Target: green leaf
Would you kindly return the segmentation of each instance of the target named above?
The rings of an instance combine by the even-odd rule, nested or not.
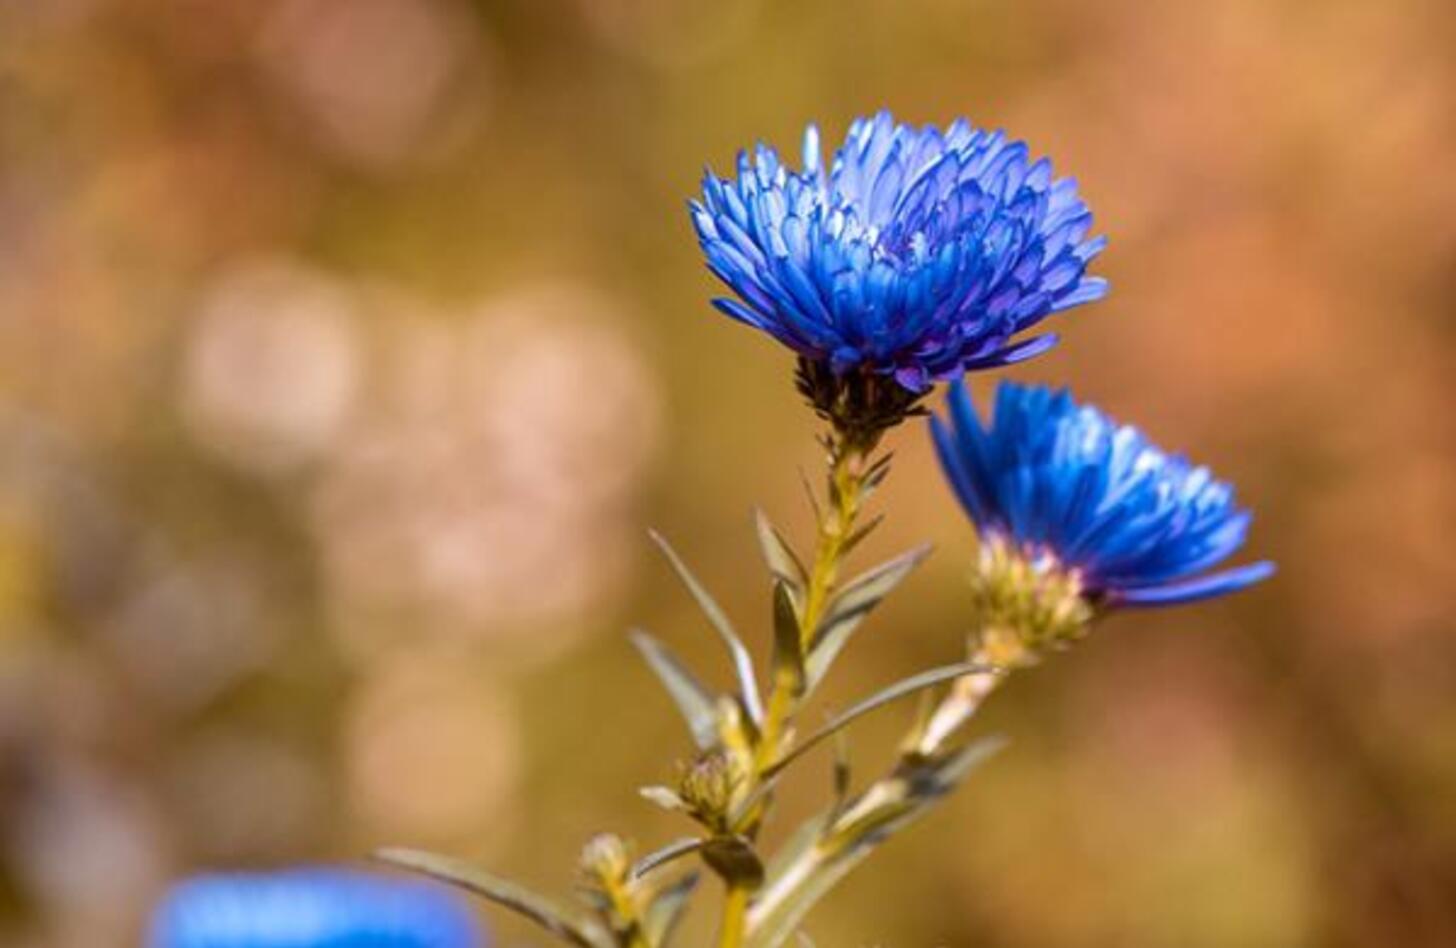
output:
[[[840,555],[847,556],[869,535],[885,520],[885,514],[878,514],[851,534],[842,545]]]
[[[805,470],[801,466],[798,471],[800,481],[816,523],[823,522],[823,512],[812,485]]]
[[[889,452],[874,461],[866,470],[861,480],[861,500],[867,500],[881,484],[889,474],[894,454]]]
[[[927,544],[911,550],[873,568],[845,584],[833,598],[813,635],[806,660],[807,689],[812,691],[824,677],[832,663],[861,623],[882,599],[910,574],[912,570],[930,554],[932,548]]]
[[[862,573],[839,588],[832,599],[826,620],[835,613],[853,613],[874,605],[897,586],[911,571],[929,556],[933,548],[928,542],[909,550]],[[822,626],[818,637],[823,638]]]
[[[792,590],[801,591],[807,586],[808,574],[803,564],[779,531],[775,528],[763,511],[756,508],[754,512],[757,535],[763,556],[773,576],[777,579],[789,585]]]
[[[694,599],[729,651],[739,683],[741,699],[750,718],[757,724],[762,722],[763,712],[751,655],[737,634],[726,614],[665,538],[654,530],[649,530],[649,535],[658,546]]]
[[[553,900],[459,860],[422,851],[392,848],[378,851],[374,857],[390,864],[426,875],[482,896],[533,921],[546,930],[578,948],[613,948],[613,940],[599,924],[562,906]]]
[[[823,741],[842,732],[845,727],[856,719],[890,702],[962,676],[987,671],[986,666],[966,663],[936,668],[902,680],[862,700],[832,719],[823,727],[795,746],[785,755],[765,769],[756,787],[738,804],[730,818],[731,825],[739,825],[760,801],[773,792],[787,767]]]
[[[772,901],[761,901],[750,911],[747,943],[750,948],[778,948],[797,931],[803,920],[816,903],[865,859],[873,849],[868,845],[834,856],[821,852],[817,844],[800,857],[794,868],[800,869],[786,889],[780,890],[772,878],[763,888]]]
[[[801,823],[784,842],[771,857],[766,874],[770,881],[784,878],[792,866],[804,859],[809,851],[817,844],[823,833],[830,824],[834,816],[833,807],[817,814]]]
[[[643,857],[633,864],[630,873],[632,878],[639,878],[667,863],[698,850],[705,844],[703,839],[695,837],[683,837]]]
[[[971,742],[946,758],[934,762],[931,767],[935,789],[943,793],[952,789],[976,767],[1006,747],[1009,742],[1002,736],[988,736]]]
[[[896,700],[966,675],[989,671],[987,666],[975,663],[958,663],[932,669],[901,680],[863,699],[837,715],[824,726],[799,743],[764,772],[765,778],[776,775],[797,759],[824,740],[834,735],[858,718]]]
[[[662,948],[669,945],[678,925],[685,913],[700,876],[694,873],[685,876],[657,892],[645,911],[643,919],[643,930],[650,944]]]
[[[794,695],[801,695],[805,689],[805,660],[798,619],[788,587],[784,582],[775,580],[773,587],[773,618],[774,640],[773,660],[775,677],[791,685]]]
[[[695,742],[700,749],[707,750],[717,744],[718,736],[714,696],[699,682],[679,659],[661,642],[647,633],[638,630],[631,633],[631,640],[667,689],[689,726]]]

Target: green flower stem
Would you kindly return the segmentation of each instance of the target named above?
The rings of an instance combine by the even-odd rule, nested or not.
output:
[[[1000,634],[993,625],[977,628],[967,664],[986,668],[959,676],[941,700],[904,739],[897,764],[841,810],[830,812],[814,843],[803,848],[789,865],[781,867],[754,900],[748,922],[756,940],[777,944],[813,902],[864,859],[880,840],[922,815],[941,794],[956,786],[964,769],[958,761],[972,761],[985,754],[988,742],[974,742],[958,748],[947,747],[949,740],[969,721],[1009,672],[1032,661],[1017,637]]]
[[[969,661],[991,670],[958,679],[938,705],[901,748],[907,753],[927,758],[939,752],[945,743],[976,714],[983,702],[1010,672],[1033,665],[1049,650],[1084,637],[1095,615],[1083,595],[1080,578],[1074,573],[1038,565],[994,537],[983,541],[973,581],[976,619],[970,638]]]
[[[748,910],[751,893],[750,889],[742,884],[730,883],[726,892],[723,915],[718,944],[719,948],[740,948],[744,943]]]
[[[819,525],[815,558],[810,577],[800,622],[801,642],[807,649],[816,630],[837,580],[845,545],[852,533],[860,511],[860,497],[869,456],[874,447],[874,442],[864,443],[840,437],[830,439],[830,504]]]
[[[849,542],[854,535],[861,508],[872,455],[880,435],[834,429],[824,441],[828,454],[828,502],[819,510],[813,559],[796,613],[800,653],[808,651],[834,593]],[[753,752],[753,767],[741,792],[745,798],[752,795],[784,753],[804,690],[802,673],[781,665],[774,674],[759,737]],[[718,946],[722,948],[740,948],[745,939],[753,888],[741,881],[728,880]],[[762,825],[773,798],[767,792],[743,817],[738,830],[751,840]]]
[[[653,948],[646,937],[636,897],[626,885],[614,884],[605,887],[605,892],[610,904],[614,925],[614,930],[619,943],[624,948]]]
[[[929,758],[941,752],[947,741],[976,714],[983,703],[1011,671],[1035,664],[1035,655],[1024,645],[1024,636],[1000,622],[989,621],[983,617],[978,621],[970,639],[968,663],[983,666],[989,670],[957,678],[945,695],[902,744],[902,753],[908,757]]]
[[[928,758],[938,753],[950,737],[975,715],[985,700],[1002,681],[1009,669],[994,662],[984,649],[975,649],[968,660],[971,664],[985,664],[993,670],[966,675],[955,680],[948,692],[903,745],[903,752],[908,756]]]
[[[653,948],[646,934],[642,915],[641,892],[629,859],[629,849],[622,839],[614,834],[602,833],[592,838],[583,849],[579,863],[586,886],[600,899],[599,913],[612,932],[613,942],[621,948]]]
[[[828,453],[828,504],[820,511],[816,533],[815,554],[798,614],[799,639],[802,649],[808,650],[835,588],[847,543],[853,535],[859,515],[870,457],[879,440],[878,434],[868,435],[834,430],[825,440]],[[792,673],[781,670],[775,674],[755,755],[753,781],[755,786],[781,756],[791,723],[799,708],[803,682]],[[745,817],[744,831],[751,836],[761,824],[769,802],[767,797]]]

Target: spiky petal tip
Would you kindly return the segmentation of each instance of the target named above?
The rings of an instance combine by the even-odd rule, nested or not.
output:
[[[897,124],[887,111],[855,122],[827,168],[821,158],[818,131],[812,124],[805,133],[803,167],[793,171],[766,145],[740,155],[735,179],[706,174],[701,200],[690,203],[692,217],[708,266],[735,294],[713,302],[725,314],[771,335],[810,362],[835,375],[866,374],[889,377],[910,393],[924,394],[935,381],[1031,358],[1053,345],[1055,336],[1020,337],[1048,315],[1103,297],[1107,282],[1085,272],[1105,240],[1088,237],[1093,221],[1071,178],[1054,179],[1049,160],[1033,160],[1025,143],[957,121],[945,129]]]
[[[1094,407],[1076,403],[1067,391],[1005,382],[999,384],[991,417],[983,424],[963,382],[955,383],[948,394],[948,419],[931,418],[932,435],[943,469],[960,502],[984,538],[1021,550],[1026,557],[1052,557],[1060,569],[1075,575],[1088,601],[1099,607],[1167,605],[1221,595],[1247,587],[1273,574],[1273,563],[1261,562],[1213,573],[1206,572],[1230,557],[1244,542],[1252,515],[1236,504],[1232,488],[1201,467],[1156,448],[1134,427],[1118,424]]]

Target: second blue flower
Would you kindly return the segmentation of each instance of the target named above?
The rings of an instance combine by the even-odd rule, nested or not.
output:
[[[989,420],[980,420],[964,382],[953,385],[948,396],[949,423],[933,417],[932,434],[947,479],[982,537],[983,548],[1003,549],[1034,567],[1033,574],[1065,574],[1079,594],[1098,607],[1172,604],[1226,594],[1258,582],[1274,571],[1266,561],[1209,573],[1243,545],[1251,515],[1235,503],[1233,489],[1202,467],[1157,448],[1135,427],[1120,425],[1092,406],[1078,404],[1065,390],[1000,383]]]

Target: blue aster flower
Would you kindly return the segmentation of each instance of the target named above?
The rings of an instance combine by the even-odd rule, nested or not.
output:
[[[1072,578],[1083,598],[1096,607],[1162,605],[1211,597],[1242,589],[1271,575],[1274,566],[1266,561],[1208,574],[1243,544],[1252,515],[1236,505],[1232,488],[1182,457],[1164,453],[1135,428],[1116,423],[1094,407],[1077,404],[1066,391],[1003,382],[998,388],[991,417],[982,424],[965,384],[957,382],[948,394],[949,422],[932,418],[932,435],[943,467],[956,495],[985,540],[1019,552],[1025,561],[1044,564]]]
[[[153,917],[148,948],[481,948],[486,944],[469,909],[449,891],[429,883],[397,880],[356,872],[319,868],[305,868],[265,874],[221,874],[196,877],[178,884],[166,895]]]
[[[1088,262],[1103,248],[1104,238],[1088,239],[1093,219],[1070,178],[1055,179],[1047,159],[1032,160],[1025,143],[957,121],[944,130],[897,124],[887,111],[856,121],[827,169],[822,161],[817,128],[809,126],[804,137],[802,170],[788,169],[773,149],[762,145],[739,156],[736,180],[706,173],[701,201],[691,202],[691,213],[708,266],[737,296],[713,300],[720,311],[785,343],[820,379],[855,374],[889,377],[910,395],[922,395],[934,381],[1030,358],[1053,345],[1055,337],[1018,338],[1050,314],[1103,297],[1107,283],[1086,273]]]

